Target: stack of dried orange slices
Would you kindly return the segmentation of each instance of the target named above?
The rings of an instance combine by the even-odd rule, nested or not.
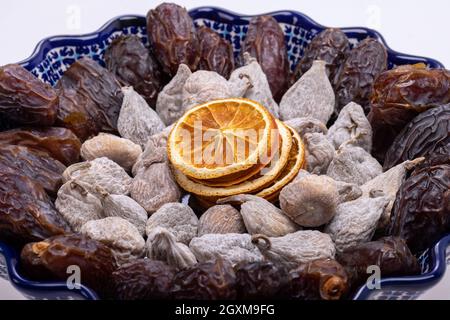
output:
[[[305,164],[305,151],[303,143],[297,132],[271,115],[269,111],[260,104],[251,100],[240,98],[229,98],[231,99],[216,100],[196,106],[185,113],[175,124],[168,138],[168,156],[177,182],[183,189],[197,197],[203,205],[208,206],[213,205],[218,199],[239,194],[254,194],[272,201],[278,200],[278,195],[282,188],[294,179],[298,172]]]

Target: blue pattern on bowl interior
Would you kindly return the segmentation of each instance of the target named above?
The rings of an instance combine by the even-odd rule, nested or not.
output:
[[[69,66],[81,56],[88,56],[104,65],[103,56],[104,51],[114,38],[124,34],[133,34],[139,36],[145,45],[147,41],[145,16],[135,15],[127,15],[112,19],[97,31],[89,34],[74,36],[57,36],[46,38],[39,43],[31,57],[19,63],[48,84],[54,85]],[[235,56],[240,52],[240,44],[246,33],[251,16],[242,15],[214,7],[202,7],[188,11],[197,26],[205,25],[213,29],[233,44]],[[293,69],[303,53],[304,49],[314,36],[325,28],[302,13],[291,11],[280,11],[267,14],[273,16],[280,24],[285,34],[290,64]],[[420,258],[422,269],[422,276],[381,280],[383,285],[398,286],[394,292],[396,297],[411,298],[411,292],[416,292],[412,296],[417,297],[424,283],[431,279],[441,278],[442,269],[436,270],[436,265],[443,266],[442,261],[445,257],[445,252],[439,249],[431,249],[424,252]],[[368,37],[377,39],[387,47],[388,51],[389,67],[406,64],[423,63],[434,68],[445,68],[441,63],[433,59],[399,53],[389,48],[384,39],[378,32],[365,28],[341,28],[349,38],[352,45]],[[11,277],[18,287],[35,288],[37,292],[43,289],[53,288],[61,289],[64,284],[34,283],[22,278],[16,268],[17,264],[17,259],[12,250],[3,246],[3,252],[10,252],[5,255],[7,259]],[[362,288],[354,299],[364,299],[373,298],[367,290]],[[87,298],[96,298],[92,291],[85,289],[82,294]],[[437,245],[442,247],[447,246],[449,241],[445,238]],[[393,295],[388,292],[378,296],[388,298]]]

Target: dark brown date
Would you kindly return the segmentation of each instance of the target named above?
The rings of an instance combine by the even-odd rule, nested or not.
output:
[[[336,77],[341,67],[344,63],[350,51],[350,44],[348,39],[344,32],[343,33],[340,29],[333,28],[329,29],[326,29],[314,37],[305,49],[303,56],[297,65],[293,74],[293,79],[292,83],[294,83],[305,73],[310,69],[315,59],[316,60],[321,60],[326,62],[326,69],[331,83],[335,86]]]
[[[160,261],[156,261],[148,259],[139,259],[122,266],[113,273],[113,280],[115,287],[115,298],[122,300],[157,300],[170,298],[170,290],[175,273],[175,270],[171,267]]]
[[[28,71],[21,66],[16,64],[10,64],[0,68],[0,116],[6,121],[11,121],[18,125],[28,125],[51,126],[56,121],[58,102],[58,97],[54,89],[50,86],[41,81]]]
[[[164,3],[149,11],[147,15],[147,28],[148,38],[155,55],[163,69],[163,71],[172,77],[176,74],[179,64],[186,64],[192,71],[196,71],[200,58],[200,49],[194,24],[186,9],[173,3]]]
[[[277,21],[271,16],[258,16],[251,19],[249,25],[247,34],[241,48],[241,58],[246,51],[252,56],[256,58],[267,78],[274,98],[278,103],[288,88],[290,72],[287,51],[285,43],[284,33]]]
[[[237,295],[238,299],[254,300],[255,299],[280,299],[287,298],[286,293],[288,292],[289,284],[289,272],[282,266],[277,266],[269,262],[256,262],[252,263],[238,264],[235,268]]]
[[[429,167],[445,164],[449,164],[450,166],[450,141],[448,141],[438,145],[435,149],[433,153],[426,157],[425,161],[424,161],[417,166],[416,166],[413,174],[417,174],[420,171]]]
[[[392,211],[391,219],[388,231],[389,235],[401,237],[405,239],[412,252],[417,253],[431,246],[446,233],[450,231],[450,165],[443,164],[422,169],[405,181],[398,192]]]
[[[387,151],[396,137],[406,125],[420,113],[432,108],[438,107],[446,104],[450,102],[450,72],[446,70],[432,69],[427,69],[424,64],[402,66],[382,73],[376,80],[371,98],[371,110],[368,116],[370,122],[373,129],[373,154],[381,163],[384,159]]]
[[[34,150],[24,146],[8,145],[4,145],[0,144],[0,170],[19,174],[27,177],[39,184],[52,196],[56,196],[56,194],[62,184],[62,174],[66,168],[62,163],[49,156],[46,152],[42,152],[38,150]]]
[[[198,69],[205,70],[214,71],[226,78],[227,80],[234,69],[234,60],[233,49],[230,42],[224,39],[218,34],[211,29],[205,26],[203,26],[196,30],[200,45],[200,55],[201,55]]]
[[[158,94],[165,83],[165,79],[155,58],[151,52],[145,47],[139,37],[134,36],[122,36],[114,40],[107,49],[104,56],[107,68],[114,74],[123,86],[132,86],[147,102],[151,107],[155,107]]]
[[[427,157],[435,152],[442,145],[450,144],[450,104],[431,109],[420,114],[415,118],[401,131],[392,144],[386,155],[384,166],[386,170],[391,168],[405,161],[415,159],[421,157]],[[450,158],[450,152],[446,156]]]
[[[354,49],[350,51],[349,55],[336,79],[335,86],[337,107],[337,111],[339,111],[350,102],[354,102],[360,104],[364,109],[367,115],[370,105],[370,97],[375,80],[379,74],[386,70],[387,66],[387,51],[383,44],[374,39],[368,38],[359,43]]]
[[[58,82],[56,87],[59,91],[60,99],[57,121],[57,125],[71,129],[82,141],[101,132],[110,132],[115,133],[117,130],[117,122],[123,98],[120,85],[115,76],[90,58],[84,57],[77,61],[66,71]]]
[[[68,276],[68,266],[78,266],[81,272],[80,277],[81,283],[97,291],[100,296],[106,298],[111,297],[112,291],[112,284],[111,280],[112,274],[116,267],[115,260],[109,248],[100,242],[79,234],[69,234],[50,238],[40,242],[29,243],[23,247],[21,254],[21,261],[23,269],[27,276],[35,280],[67,280]]]
[[[58,160],[67,166],[79,161],[81,144],[79,140],[71,130],[64,128],[51,127],[41,128],[34,127],[30,128],[21,128],[0,132],[0,145],[18,145],[48,153],[48,155]]]
[[[337,261],[330,259],[320,259],[301,265],[295,269],[290,271],[290,277],[291,285],[290,294],[292,299],[311,300],[338,300],[345,296],[349,288],[347,274],[343,267]]]
[[[227,300],[236,298],[236,276],[232,266],[228,261],[219,258],[214,262],[209,262],[199,263],[194,266],[181,271],[176,274],[173,283],[171,291],[175,299],[206,300]]]
[[[70,231],[69,227],[59,214],[43,188],[39,184],[20,173],[13,173],[0,169],[0,238],[20,243],[25,243],[31,241],[38,241],[56,235],[65,233]]]

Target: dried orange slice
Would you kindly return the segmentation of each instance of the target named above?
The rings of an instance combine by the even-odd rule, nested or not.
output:
[[[232,98],[228,99],[216,100],[195,107],[187,111],[175,124],[168,138],[168,157],[173,166],[182,173],[191,178],[204,180],[224,177],[250,169],[254,169],[262,163],[261,159],[270,156],[271,141],[278,140],[272,138],[272,134],[277,134],[275,118],[263,106],[252,100],[240,98]]]

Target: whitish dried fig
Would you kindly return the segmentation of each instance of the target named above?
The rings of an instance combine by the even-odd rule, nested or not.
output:
[[[81,228],[86,222],[103,218],[103,209],[101,201],[96,196],[90,192],[90,186],[80,181],[75,180],[71,180],[67,182],[59,189],[55,203],[56,208],[74,231],[79,232]]]
[[[241,208],[240,212],[243,218],[247,230],[249,234],[263,234],[270,237],[279,237],[299,230],[299,227],[292,221],[279,209],[265,199],[252,195],[238,195],[219,200],[220,203],[235,202],[241,203]]]
[[[159,227],[165,228],[175,236],[177,242],[188,244],[193,238],[197,236],[197,232],[199,220],[191,208],[185,204],[179,203],[167,203],[162,206],[154,213],[151,216],[147,221],[146,230],[148,236],[154,228]]]
[[[278,105],[273,98],[271,90],[267,78],[258,62],[246,52],[244,55],[245,66],[239,68],[233,71],[229,79],[229,83],[232,96],[247,98],[258,102],[268,109],[275,117],[279,118],[279,109]]]
[[[185,111],[197,105],[213,100],[232,97],[227,80],[216,72],[210,71],[200,70],[191,74],[183,86],[182,98],[183,100],[182,104]]]
[[[284,121],[295,118],[302,117],[306,117],[310,116],[326,124],[333,113],[335,104],[335,97],[334,92],[326,72],[326,62],[318,60],[314,62],[310,70],[303,75],[284,95],[280,103],[280,118]]]
[[[383,172],[382,167],[377,160],[362,148],[353,146],[349,144],[344,144],[336,153],[327,170],[327,175],[336,180],[350,183],[354,183],[358,185],[362,185],[379,175]]]
[[[327,136],[337,150],[345,143],[353,140],[352,144],[360,147],[370,153],[372,146],[372,129],[370,124],[364,113],[363,107],[353,102],[351,102],[341,110],[335,123],[329,129]]]
[[[131,171],[132,167],[142,152],[142,148],[137,144],[134,143],[130,140],[118,137],[114,135],[105,133],[100,133],[100,134],[84,142],[81,148],[81,155],[83,159],[89,161],[97,158],[106,157],[120,165],[127,171]]]
[[[307,230],[309,231],[298,231],[282,237],[274,238],[270,238],[263,235],[256,235],[252,236],[252,241],[259,249],[266,259],[274,263],[281,264],[290,270],[296,268],[300,264],[323,258],[334,258],[335,254],[335,247],[329,235],[316,231]]]
[[[210,208],[202,214],[199,220],[198,231],[198,236],[209,234],[245,233],[246,231],[245,225],[242,217],[239,211],[230,205],[217,205]]]
[[[329,222],[334,217],[335,211],[339,201],[339,196],[337,188],[335,184],[330,182],[328,178],[322,176],[310,175],[287,185],[282,190],[279,197],[280,205],[281,209],[294,221],[300,226],[309,227],[319,227]]]
[[[325,174],[335,154],[335,150],[333,146],[323,133],[308,133],[303,136],[303,141],[305,142],[306,150],[306,167],[309,172],[316,174]]]
[[[122,194],[126,195],[129,194],[132,181],[132,179],[120,165],[105,157],[98,158],[91,161],[83,162],[72,165],[65,170],[63,174],[63,178],[66,182],[73,179],[84,182],[92,186],[96,185],[102,188],[110,194]]]
[[[386,207],[379,221],[378,228],[383,230],[389,224],[392,208],[398,191],[403,182],[406,180],[408,172],[426,159],[420,158],[412,161],[407,161],[390,169],[361,186],[361,188],[364,197],[370,197],[371,193],[378,191],[382,191],[385,197],[389,198],[389,203]]]
[[[146,245],[148,258],[165,262],[170,266],[180,269],[183,269],[195,265],[198,261],[187,245],[176,241],[176,239],[174,235],[166,229],[161,227],[157,227],[152,229],[148,236]]]
[[[325,135],[327,134],[328,130],[325,124],[319,120],[309,116],[307,117],[295,118],[285,121],[285,123],[295,130],[301,137],[308,133],[321,133]]]
[[[90,221],[83,225],[80,232],[95,240],[99,241],[107,245],[111,250],[115,258],[118,265],[121,265],[141,257],[145,254],[145,241],[135,226],[129,222],[119,217],[109,217],[103,219]]]
[[[156,105],[156,111],[163,122],[167,125],[169,125],[173,123],[177,120],[184,114],[185,110],[183,104],[183,99],[182,97],[184,84],[192,73],[188,66],[184,64],[179,64],[178,70],[176,74],[172,79],[163,89],[159,94]]]
[[[148,216],[146,210],[139,205],[136,201],[129,197],[124,195],[112,195],[102,190],[99,191],[101,202],[102,202],[104,215],[107,217],[119,217],[124,219],[133,224],[139,231],[141,235],[145,235],[145,229]]]
[[[190,249],[194,254],[199,262],[206,262],[220,257],[230,262],[234,265],[241,263],[247,263],[261,261],[264,259],[258,248],[252,243],[250,234],[207,234],[200,237],[194,238],[189,245]]]
[[[353,201],[340,204],[337,208],[335,217],[325,229],[325,232],[330,235],[334,242],[337,250],[341,252],[346,249],[361,243],[370,242],[376,230],[380,218],[389,202],[389,199],[385,197],[369,198],[363,197]]]
[[[163,121],[158,115],[147,103],[144,98],[139,95],[132,87],[123,87],[122,90],[124,97],[118,120],[118,131],[122,137],[128,139],[144,148],[149,137],[161,131],[165,128]]]

